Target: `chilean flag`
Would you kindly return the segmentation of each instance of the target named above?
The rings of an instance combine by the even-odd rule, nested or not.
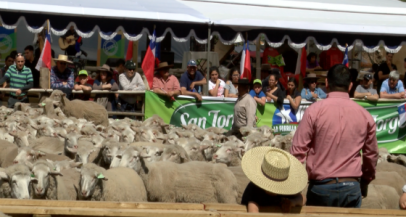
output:
[[[51,70],[52,61],[51,48],[51,42],[50,35],[48,31],[46,31],[44,46],[41,53],[40,57],[36,66],[36,70],[40,70],[41,67],[45,67]]]
[[[241,75],[240,77],[241,79],[245,77],[246,78],[250,81],[251,81],[251,66],[250,57],[250,53],[248,45],[248,42],[244,45],[241,57],[241,61],[240,66]]]
[[[153,79],[155,66],[158,64],[159,64],[159,60],[156,57],[156,35],[155,30],[154,30],[149,46],[147,50],[143,61],[141,66],[143,70],[149,84],[150,88],[151,89],[152,89]]]
[[[348,52],[348,48],[347,46],[345,50],[345,54],[342,64],[344,65],[348,68],[349,67]]]
[[[406,104],[404,103],[398,106],[399,120],[399,126],[402,126],[406,121]]]

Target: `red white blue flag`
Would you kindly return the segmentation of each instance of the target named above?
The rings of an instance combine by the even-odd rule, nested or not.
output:
[[[241,59],[240,68],[241,74],[240,78],[247,78],[250,82],[251,80],[251,66],[250,57],[250,53],[248,45],[248,42],[244,44],[242,52]]]
[[[342,64],[346,66],[348,68],[349,67],[348,52],[348,47],[346,47],[345,52],[344,58]]]
[[[147,50],[143,61],[141,66],[143,70],[150,87],[152,90],[153,79],[155,66],[158,64],[159,64],[159,60],[156,57],[156,35],[155,30],[154,30],[149,46]]]
[[[51,70],[52,63],[51,46],[51,42],[50,35],[48,31],[46,31],[44,44],[40,57],[36,66],[36,70],[40,70],[41,67],[45,67]]]
[[[398,106],[399,120],[399,126],[403,126],[403,125],[406,121],[406,104],[404,103]]]

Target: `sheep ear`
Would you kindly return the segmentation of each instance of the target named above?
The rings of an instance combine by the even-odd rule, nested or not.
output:
[[[38,151],[35,153],[37,157],[46,156],[46,154],[44,152]]]
[[[0,179],[6,181],[10,180],[9,179],[8,175],[3,171],[0,171]]]

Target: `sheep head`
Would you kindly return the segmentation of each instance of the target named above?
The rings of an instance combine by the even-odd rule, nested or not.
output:
[[[81,199],[87,199],[93,194],[97,184],[101,181],[106,181],[108,180],[104,175],[105,170],[102,168],[92,163],[90,163],[82,166],[80,174],[80,178],[78,196]]]
[[[29,167],[23,164],[16,164],[9,167],[4,171],[0,171],[0,177],[3,181],[7,181],[9,183],[11,190],[11,194],[13,198],[22,199],[28,199],[30,198],[29,189],[29,185],[31,182],[34,183],[38,180],[34,177],[32,177]]]
[[[46,191],[49,186],[49,176],[63,175],[60,172],[56,171],[56,169],[53,165],[48,162],[43,160],[40,160],[35,162],[32,166],[31,170],[34,176],[37,180],[37,182],[31,184],[34,190],[33,193],[38,197],[43,197]]]
[[[39,158],[46,155],[44,152],[38,151],[30,147],[23,147],[18,149],[18,153],[16,157],[14,158],[13,163],[16,164],[22,163],[29,164],[34,162]]]

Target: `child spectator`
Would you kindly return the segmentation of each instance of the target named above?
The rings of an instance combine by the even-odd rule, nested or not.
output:
[[[87,100],[91,99],[90,98],[90,93],[92,89],[92,86],[86,82],[88,82],[88,74],[86,70],[82,70],[78,72],[79,82],[76,82],[74,86],[74,90],[78,91],[82,90],[83,92],[83,94],[76,94],[74,95],[74,99]]]
[[[262,90],[262,83],[260,79],[255,79],[253,83],[253,88],[249,93],[259,105],[264,106],[266,102],[266,96]]]

